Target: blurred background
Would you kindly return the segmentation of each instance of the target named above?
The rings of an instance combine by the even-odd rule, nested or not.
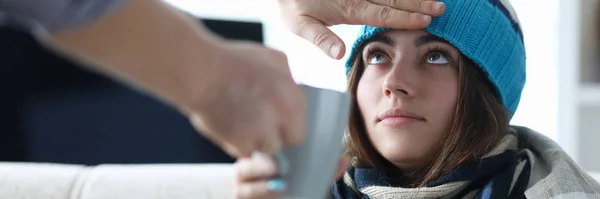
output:
[[[12,161],[33,161],[87,164],[116,163],[186,163],[229,162],[233,161],[209,142],[198,136],[184,118],[173,110],[143,94],[115,82],[86,71],[72,63],[61,59],[46,51],[19,30],[11,27],[0,27],[0,56],[7,71],[1,74],[3,96],[0,100],[0,113],[3,129],[0,136],[0,159]],[[527,81],[520,106],[511,123],[529,127],[555,140],[585,169],[594,174],[600,171],[600,158],[597,154],[600,149],[600,69],[598,41],[600,24],[598,10],[600,0],[510,0],[519,16],[524,34],[527,54]],[[283,51],[287,54],[293,75],[297,82],[313,86],[344,91],[346,82],[343,67],[344,60],[332,60],[310,43],[292,34],[280,20],[276,2],[271,0],[165,0],[171,4],[187,12],[218,34],[233,39],[252,40]],[[348,50],[357,35],[358,26],[342,25],[331,27],[345,42]]]

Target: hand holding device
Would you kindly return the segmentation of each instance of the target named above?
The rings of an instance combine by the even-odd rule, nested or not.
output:
[[[295,198],[312,199],[326,197],[327,192],[331,186],[332,180],[341,176],[347,167],[349,159],[342,157],[344,130],[349,118],[350,100],[350,94],[307,86],[302,86],[306,94],[308,107],[306,119],[306,138],[298,145],[283,148],[273,158],[257,152],[252,158],[241,159],[237,162],[238,176],[237,198],[275,198],[281,196],[285,198]]]

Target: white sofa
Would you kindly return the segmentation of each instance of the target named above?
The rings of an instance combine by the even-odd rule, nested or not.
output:
[[[103,165],[91,167],[76,165],[52,164],[38,163],[0,163],[0,199],[99,199],[221,199],[232,198],[234,170],[232,164],[204,164],[196,165],[176,164],[162,165],[158,164],[136,165]]]
[[[38,163],[0,163],[0,199],[111,199],[225,199],[233,197],[234,167],[230,164],[168,164],[164,165],[158,164],[134,165],[103,165],[91,167],[76,165],[52,164]],[[600,181],[600,173],[590,173],[595,179]]]

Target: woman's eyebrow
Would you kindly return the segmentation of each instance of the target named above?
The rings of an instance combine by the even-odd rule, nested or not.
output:
[[[374,42],[380,42],[390,46],[395,46],[396,44],[396,42],[392,39],[386,35],[380,34],[379,35],[375,35],[375,36],[368,40],[368,42],[365,42],[366,44]]]
[[[434,35],[428,34],[429,35],[424,35],[420,37],[414,41],[414,45],[418,47],[424,44],[432,42],[439,42],[448,44],[449,43],[445,40],[441,38]]]

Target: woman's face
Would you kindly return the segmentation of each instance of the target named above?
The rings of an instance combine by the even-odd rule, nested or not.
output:
[[[365,46],[362,53],[364,71],[359,81],[357,89],[357,101],[362,114],[369,138],[378,152],[391,162],[400,168],[411,169],[422,166],[432,160],[441,147],[441,141],[445,134],[449,132],[456,105],[458,89],[458,77],[457,70],[461,56],[459,51],[445,41],[423,30],[395,30],[380,34],[369,41]]]

